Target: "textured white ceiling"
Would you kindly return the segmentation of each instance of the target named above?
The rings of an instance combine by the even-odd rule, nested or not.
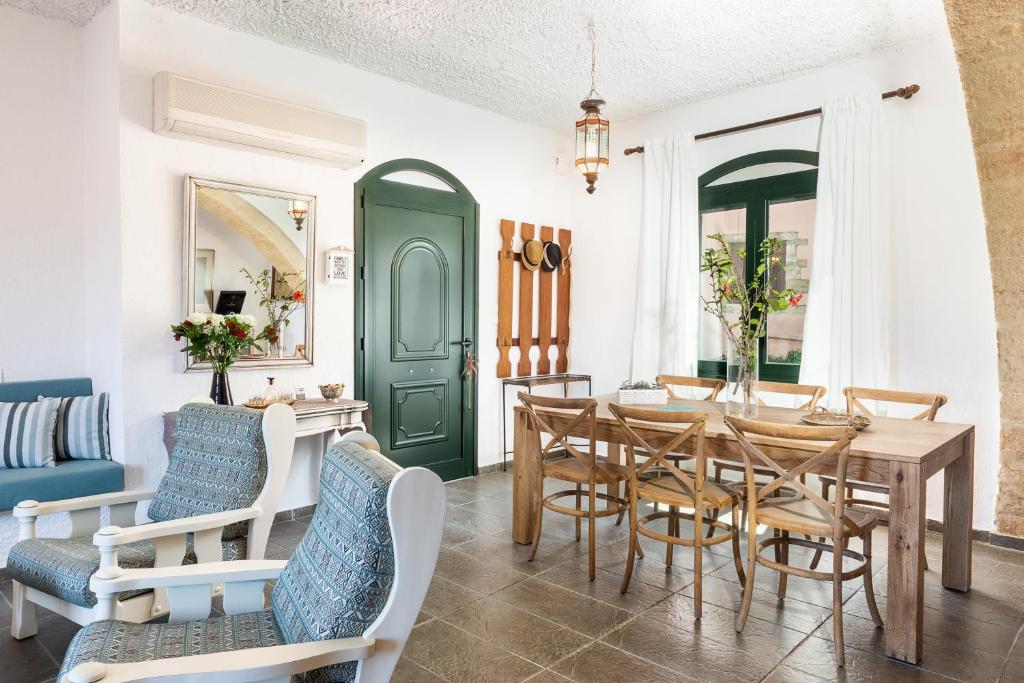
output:
[[[593,16],[598,36],[598,90],[607,101],[606,114],[619,120],[747,87],[768,83],[845,59],[946,32],[942,0],[208,0],[146,0],[153,4],[392,77],[444,96],[504,113],[517,119],[559,128],[578,114],[578,102],[588,91],[590,70],[586,23]],[[82,25],[107,0],[0,0],[0,2]]]

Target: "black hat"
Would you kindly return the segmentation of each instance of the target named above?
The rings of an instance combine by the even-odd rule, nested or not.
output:
[[[551,272],[558,268],[562,261],[562,254],[560,246],[554,242],[545,242],[544,245],[543,259],[541,263],[542,270],[546,272]]]

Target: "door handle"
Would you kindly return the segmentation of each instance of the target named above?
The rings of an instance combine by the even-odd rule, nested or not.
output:
[[[473,344],[473,339],[467,337],[460,341],[458,340],[450,342],[450,345],[461,345],[464,350],[468,350],[472,348]]]

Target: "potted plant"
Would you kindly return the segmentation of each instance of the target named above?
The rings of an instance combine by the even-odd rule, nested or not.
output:
[[[281,341],[285,329],[290,323],[289,319],[293,312],[305,303],[304,281],[298,273],[281,273],[268,269],[264,269],[255,275],[245,267],[239,271],[246,277],[260,297],[259,305],[265,309],[268,322],[261,334],[269,343],[270,347],[268,351],[270,355],[283,356],[283,348]]]
[[[198,360],[210,363],[214,372],[212,380],[210,396],[216,404],[232,405],[230,388],[227,376],[228,369],[236,361],[243,350],[266,338],[265,334],[254,335],[255,320],[253,316],[240,314],[223,316],[218,314],[197,312],[189,315],[187,319],[170,327],[175,341],[188,340],[182,351],[192,355]]]
[[[718,318],[727,337],[726,392],[727,413],[744,417],[756,417],[758,413],[756,390],[759,360],[759,340],[765,334],[768,314],[798,306],[803,296],[790,289],[776,289],[768,276],[771,266],[779,260],[778,254],[782,248],[782,241],[775,237],[769,237],[762,241],[758,249],[758,261],[751,283],[746,282],[736,265],[745,261],[747,254],[744,248],[735,250],[720,233],[708,236],[720,246],[704,250],[700,270],[710,275],[712,295],[710,299],[702,297],[702,303],[706,311]]]

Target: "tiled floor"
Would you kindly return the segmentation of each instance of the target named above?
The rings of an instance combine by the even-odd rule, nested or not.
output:
[[[509,474],[496,473],[448,484],[448,514],[441,556],[422,613],[393,680],[404,682],[507,682],[744,681],[968,681],[1024,681],[1024,554],[976,543],[974,555],[974,588],[969,595],[943,590],[936,571],[927,572],[924,660],[921,667],[904,665],[884,657],[884,634],[871,623],[860,582],[848,583],[844,622],[847,647],[845,671],[833,666],[829,585],[791,578],[785,604],[775,598],[775,574],[760,570],[750,619],[742,636],[732,628],[741,595],[727,545],[704,552],[704,613],[699,623],[693,621],[691,553],[677,549],[673,568],[665,567],[662,548],[646,541],[647,558],[638,561],[629,593],[618,592],[624,562],[626,531],[609,519],[600,522],[598,533],[598,577],[592,584],[586,577],[586,543],[575,543],[572,521],[547,512],[541,546],[534,563],[525,562],[529,549],[510,540],[511,480]],[[0,579],[0,681],[34,682],[52,679],[76,626],[41,610],[40,636],[17,643],[9,637],[9,581]],[[267,555],[286,559],[306,528],[301,520],[276,524]],[[883,551],[873,584],[884,616],[885,569]],[[932,567],[940,567],[941,538],[930,534],[926,550]],[[885,549],[885,529],[877,530],[875,547]]]

